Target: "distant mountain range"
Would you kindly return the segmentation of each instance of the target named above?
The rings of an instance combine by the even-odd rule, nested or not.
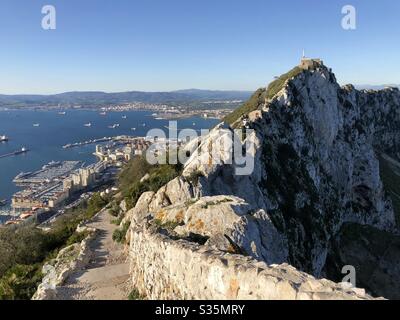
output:
[[[364,89],[371,90],[381,90],[385,88],[386,87],[399,87],[400,89],[400,84],[389,84],[385,85],[356,85],[355,88],[360,90]]]
[[[45,106],[53,106],[59,104],[63,106],[73,105],[90,106],[97,106],[135,102],[154,103],[179,103],[190,102],[211,101],[246,100],[251,96],[252,92],[246,91],[216,91],[210,90],[188,89],[169,92],[144,92],[136,91],[112,93],[100,92],[96,91],[90,92],[71,92],[49,95],[0,95],[0,107],[22,107]]]

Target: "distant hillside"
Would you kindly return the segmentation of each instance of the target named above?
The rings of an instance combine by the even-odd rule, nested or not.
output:
[[[69,92],[51,95],[0,95],[0,107],[18,107],[47,106],[60,104],[64,106],[70,105],[93,106],[98,106],[133,102],[156,103],[176,103],[193,102],[210,101],[233,100],[246,100],[251,96],[252,92],[240,91],[217,91],[193,89],[185,90],[167,92],[143,92],[137,91],[113,93],[99,92]]]
[[[356,85],[355,88],[359,90],[364,90],[362,89],[371,90],[381,90],[387,87],[396,87],[400,88],[400,85],[398,84],[388,84],[386,85]]]

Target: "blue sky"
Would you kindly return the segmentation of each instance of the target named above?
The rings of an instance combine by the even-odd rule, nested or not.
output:
[[[303,47],[309,56],[320,57],[333,69],[341,83],[368,84],[400,83],[399,42],[400,30],[400,0],[279,0],[106,0],[0,0],[0,36],[2,44],[0,51],[0,93],[52,93],[77,90],[125,91],[129,90],[164,91],[187,88],[253,90],[265,85],[275,76],[286,71],[298,63]],[[57,12],[57,30],[46,31],[41,28],[41,7],[47,4],[55,5]],[[341,29],[342,7],[347,4],[353,4],[357,10],[357,29],[352,31]]]

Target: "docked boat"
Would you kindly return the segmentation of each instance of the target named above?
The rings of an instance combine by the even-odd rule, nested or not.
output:
[[[106,112],[100,112],[100,115],[105,116],[106,114]]]
[[[57,113],[60,115],[66,115],[66,112],[64,111]]]
[[[14,183],[16,183],[19,181],[17,180],[23,179],[23,178],[28,176],[32,174],[32,172],[22,172],[16,176],[13,180]]]
[[[136,131],[136,128],[131,128],[132,131]]]
[[[2,207],[6,205],[7,204],[7,200],[3,199],[5,200],[0,200],[0,207]]]

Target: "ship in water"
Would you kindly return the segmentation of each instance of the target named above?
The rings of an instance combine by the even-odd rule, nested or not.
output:
[[[91,127],[93,125],[90,123],[88,123],[83,125],[86,127]]]
[[[0,142],[6,142],[10,139],[5,135],[1,135],[0,138]]]
[[[106,116],[108,114],[105,112],[100,112],[101,117],[102,116]]]
[[[25,147],[20,148],[22,149],[13,152],[2,155],[0,155],[0,158],[2,158],[18,155],[27,153],[29,150]]]
[[[122,119],[127,119],[127,117],[128,116],[124,115],[123,114]]]
[[[39,123],[35,123],[34,125],[33,123],[33,127],[40,127],[40,124]]]
[[[29,151],[26,147],[22,147],[21,150],[15,152],[15,155],[23,154],[28,152]]]
[[[66,115],[66,112],[64,111],[62,111],[57,114],[61,115]]]
[[[2,207],[6,205],[7,204],[7,200],[3,199],[5,200],[0,200],[0,207]]]
[[[110,126],[107,128],[114,129],[115,129],[119,127],[121,125],[119,124],[114,124]]]

